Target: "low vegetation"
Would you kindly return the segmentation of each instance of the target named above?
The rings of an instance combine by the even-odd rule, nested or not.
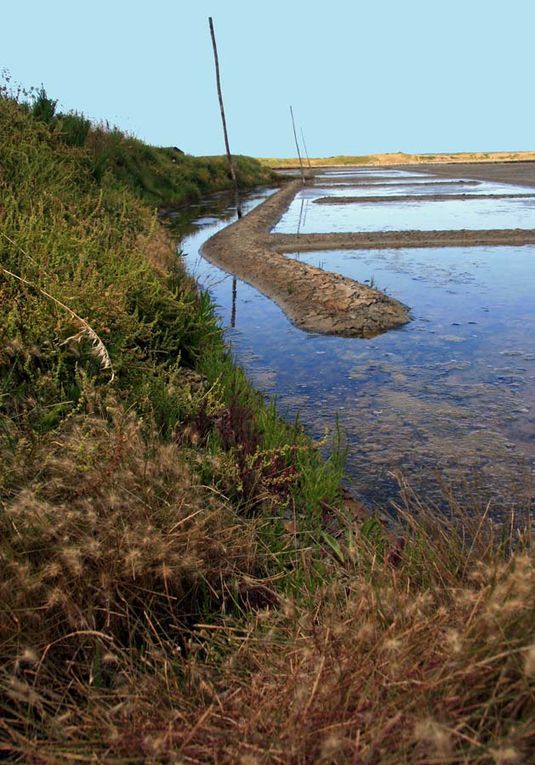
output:
[[[99,179],[104,171],[111,172],[118,182],[126,185],[138,194],[144,201],[157,206],[174,206],[198,200],[206,194],[231,188],[226,156],[193,157],[174,147],[155,147],[147,145],[135,138],[127,136],[119,130],[97,126],[89,132],[85,144],[92,157],[94,174]],[[255,159],[235,155],[234,160],[238,182],[243,189],[272,181],[272,173]]]
[[[73,762],[138,763],[530,763],[535,746],[535,573],[531,535],[516,524],[507,529],[450,502],[451,518],[423,507],[404,485],[395,533],[376,517],[361,517],[340,489],[343,455],[338,443],[327,461],[298,425],[285,425],[232,364],[209,300],[178,266],[173,242],[146,201],[170,204],[174,194],[158,182],[147,198],[131,171],[122,175],[111,161],[96,173],[90,126],[83,141],[65,141],[65,132],[33,103],[25,106],[4,93],[0,101],[0,691],[0,754],[9,761],[42,764]],[[143,144],[125,138],[122,148],[144,177]]]
[[[20,108],[28,112],[38,122],[46,126],[56,141],[69,147],[85,149],[85,158],[92,176],[99,184],[106,174],[108,182],[113,178],[120,187],[126,185],[145,201],[154,206],[174,206],[198,200],[204,195],[230,188],[231,184],[226,156],[196,157],[187,154],[178,147],[156,147],[148,145],[108,123],[94,124],[83,115],[75,112],[63,113],[58,110],[57,101],[49,97],[43,88],[13,93],[8,72],[4,72],[3,92],[19,101]],[[237,177],[241,187],[246,188],[273,181],[272,172],[253,158],[235,155],[234,160]]]
[[[309,162],[312,167],[331,166],[351,166],[366,165],[373,166],[411,164],[482,162],[497,162],[530,161],[535,160],[535,152],[526,151],[524,152],[473,152],[417,154],[410,154],[401,152],[365,155],[342,155],[320,158],[311,158],[305,162],[305,169]],[[299,168],[299,159],[295,158],[264,158],[259,161],[266,167],[271,168]]]

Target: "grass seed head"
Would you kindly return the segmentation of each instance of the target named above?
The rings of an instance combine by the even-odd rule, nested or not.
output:
[[[508,746],[503,747],[489,749],[489,753],[492,758],[495,765],[513,765],[522,761],[520,753],[515,748]]]
[[[441,724],[430,718],[416,722],[414,729],[414,736],[415,740],[426,744],[438,755],[446,755],[450,753],[452,749],[452,741],[451,734]]]

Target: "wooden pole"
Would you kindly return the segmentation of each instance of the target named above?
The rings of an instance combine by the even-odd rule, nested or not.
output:
[[[224,135],[225,147],[231,176],[234,188],[236,210],[238,219],[242,218],[242,210],[240,200],[238,184],[233,160],[231,155],[229,143],[224,107],[221,88],[219,62],[215,35],[212,17],[209,17],[209,26],[211,35],[215,64],[217,89]]]
[[[303,185],[305,184],[305,178],[303,164],[298,142],[293,111],[291,104],[290,106],[290,110],[292,122],[294,137],[298,155]]]
[[[303,129],[301,127],[301,133],[306,159],[307,157],[308,167],[311,168],[311,164],[305,140]]]

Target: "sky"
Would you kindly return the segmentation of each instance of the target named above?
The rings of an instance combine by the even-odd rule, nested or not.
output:
[[[42,84],[63,110],[78,110],[95,120],[107,120],[152,144],[177,146],[190,154],[221,154],[224,148],[207,17],[213,16],[219,51],[224,98],[232,153],[266,157],[296,156],[289,107],[293,105],[299,138],[302,129],[310,156],[393,152],[510,151],[535,149],[535,3],[531,0],[272,0],[149,0],[0,0],[2,22],[0,68],[7,68],[14,80],[26,86]]]

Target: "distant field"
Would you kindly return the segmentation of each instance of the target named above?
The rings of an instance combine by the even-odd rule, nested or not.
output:
[[[380,165],[387,165],[428,163],[477,162],[530,161],[535,161],[535,151],[527,151],[523,152],[491,152],[436,154],[419,154],[393,153],[349,156],[343,155],[321,158],[311,158],[309,163],[313,166]],[[260,158],[261,163],[272,168],[285,168],[298,167],[299,163],[298,158]],[[305,160],[305,166],[309,162]]]

